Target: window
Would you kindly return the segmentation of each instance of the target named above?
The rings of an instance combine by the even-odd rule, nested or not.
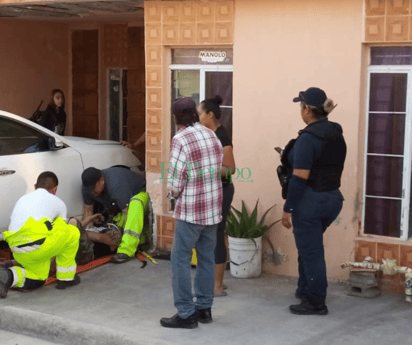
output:
[[[380,47],[371,49],[371,64],[369,68],[366,138],[363,217],[364,233],[368,234],[399,238],[406,240],[411,236],[410,202],[411,192],[411,132],[412,90],[410,81],[412,76],[412,47]]]
[[[12,120],[0,117],[0,156],[11,155],[25,153],[48,151],[47,136],[25,125]]]
[[[221,106],[221,117],[219,121],[225,128],[232,141],[232,126],[233,106],[232,102],[233,94],[233,50],[224,48],[214,49],[176,49],[172,51],[172,63],[171,67],[172,77],[172,101],[179,97],[191,97],[197,105],[205,99],[212,98],[219,94],[223,100]],[[171,118],[171,137],[173,137],[176,131],[173,115]]]
[[[172,79],[171,92],[171,100],[173,101],[179,97],[191,97],[197,105],[205,99],[213,98],[219,94],[222,98],[220,123],[224,126],[231,140],[232,140],[233,92],[233,50],[224,48],[210,48],[208,49],[178,49],[172,50],[171,81]],[[171,139],[177,130],[173,115],[171,118]],[[171,201],[170,210],[174,210],[174,201]]]

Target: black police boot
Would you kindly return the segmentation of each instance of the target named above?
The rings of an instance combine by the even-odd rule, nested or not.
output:
[[[308,300],[308,295],[303,293],[300,293],[297,288],[295,292],[295,297],[303,302],[307,300]]]
[[[328,309],[326,305],[324,304],[319,304],[315,305],[309,302],[311,301],[307,300],[306,301],[302,301],[301,304],[297,305],[291,305],[289,308],[291,312],[291,313],[299,315],[327,315],[328,313]]]
[[[0,297],[2,298],[6,298],[8,291],[10,288],[13,282],[13,273],[8,269],[0,269]]]
[[[163,318],[160,320],[160,324],[164,327],[171,328],[178,328],[193,329],[198,327],[198,323],[196,315],[196,313],[192,314],[189,318],[185,319],[180,318],[177,314],[170,318]]]
[[[200,309],[196,310],[196,314],[198,322],[205,323],[212,323],[213,321],[212,319],[211,308],[208,308],[204,309]]]

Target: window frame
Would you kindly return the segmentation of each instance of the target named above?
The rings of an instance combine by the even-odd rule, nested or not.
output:
[[[363,186],[362,211],[362,234],[366,236],[374,236],[386,238],[397,239],[404,241],[409,240],[409,213],[411,197],[412,147],[412,137],[411,133],[412,125],[412,65],[369,65],[367,75],[367,95],[365,108],[366,112],[364,145]],[[403,161],[402,176],[402,193],[401,198],[368,196],[366,193],[367,171],[367,166],[368,156],[372,155],[390,157],[401,157],[401,155],[375,154],[369,154],[368,151],[370,103],[371,74],[389,74],[391,73],[404,73],[407,75],[406,94],[405,127]],[[366,197],[385,199],[401,200],[400,233],[399,237],[375,235],[365,233]]]

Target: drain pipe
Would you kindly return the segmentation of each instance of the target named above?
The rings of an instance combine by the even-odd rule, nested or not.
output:
[[[148,251],[148,253],[152,253],[156,250],[157,244],[157,236],[158,238],[157,229],[157,218],[156,213],[153,207],[154,203],[151,199],[149,202],[149,227],[152,231],[152,241],[151,246]]]
[[[363,262],[347,262],[342,264],[341,267],[342,269],[346,267],[362,268],[373,269],[381,271],[387,274],[392,275],[396,273],[401,273],[405,274],[405,300],[408,302],[412,302],[412,269],[408,267],[404,266],[398,266],[396,259],[382,259],[383,264],[375,263],[371,257],[367,256]]]

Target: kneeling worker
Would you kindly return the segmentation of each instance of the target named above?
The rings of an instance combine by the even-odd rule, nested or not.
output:
[[[44,172],[39,175],[35,187],[35,191],[20,198],[13,209],[10,226],[8,231],[3,232],[4,238],[13,253],[14,258],[20,266],[15,266],[5,269],[0,269],[0,297],[5,298],[9,289],[15,287],[31,290],[42,286],[48,277],[52,258],[56,257],[57,272],[56,276],[58,281],[55,288],[62,289],[79,284],[81,279],[76,275],[76,264],[75,259],[79,244],[80,233],[77,227],[66,223],[67,208],[63,201],[55,196],[58,184],[57,176],[51,172]]]
[[[114,220],[118,226],[124,229],[123,235],[120,244],[117,249],[117,253],[112,257],[112,262],[117,263],[123,263],[133,258],[139,244],[143,243],[142,233],[144,224],[144,218],[149,209],[149,195],[145,192],[146,186],[146,182],[144,177],[136,173],[125,167],[116,167],[118,166],[102,170],[97,169],[93,167],[87,168],[82,174],[84,206],[83,204],[83,219],[85,219],[93,214],[95,202],[99,202],[106,209],[116,208]]]

